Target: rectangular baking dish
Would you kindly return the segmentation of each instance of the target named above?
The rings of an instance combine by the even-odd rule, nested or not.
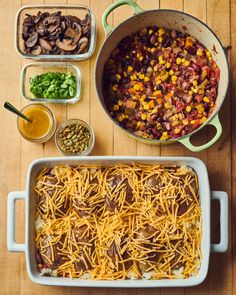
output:
[[[32,102],[46,103],[59,104],[73,104],[77,103],[80,99],[81,95],[81,75],[80,68],[76,65],[71,63],[61,62],[53,63],[55,62],[37,62],[39,63],[33,62],[35,63],[30,63],[25,65],[22,69],[21,74],[21,86],[20,90],[21,92],[21,96],[26,100]],[[46,73],[49,72],[57,72],[64,73],[71,72],[76,78],[76,93],[74,97],[66,99],[61,99],[57,98],[53,99],[48,99],[43,97],[41,98],[35,98],[30,91],[30,78],[42,74]]]
[[[60,61],[84,60],[90,58],[93,53],[94,53],[96,41],[96,35],[95,18],[90,8],[86,6],[78,5],[30,5],[28,6],[24,6],[19,9],[16,15],[15,26],[15,46],[16,50],[21,57],[25,58],[29,58],[34,60],[51,61]],[[28,54],[23,51],[24,47],[23,40],[21,36],[22,32],[22,26],[24,18],[27,14],[37,14],[38,11],[45,12],[53,13],[60,10],[63,15],[72,15],[77,17],[81,19],[88,13],[91,19],[91,31],[89,47],[87,52],[81,54],[47,55],[43,54],[38,55]]]
[[[28,275],[32,281],[39,284],[55,286],[94,287],[120,287],[131,288],[164,287],[185,287],[198,285],[205,280],[208,270],[210,252],[223,252],[227,250],[228,244],[228,196],[226,192],[217,191],[211,192],[209,186],[208,173],[205,165],[201,160],[191,157],[147,157],[99,156],[94,156],[90,157],[70,157],[46,158],[35,160],[29,167],[27,176],[26,191],[16,192],[9,193],[8,200],[7,239],[8,250],[12,252],[25,252]],[[35,255],[34,229],[36,204],[36,200],[34,189],[33,189],[36,182],[36,178],[40,170],[44,167],[52,167],[58,164],[69,165],[91,164],[110,165],[114,165],[120,163],[134,163],[150,164],[177,165],[179,166],[186,165],[194,169],[198,177],[199,185],[199,192],[202,214],[202,239],[201,243],[202,259],[198,275],[185,279],[138,280],[92,280],[74,279],[58,277],[48,277],[40,276],[37,266]],[[26,208],[25,239],[25,244],[15,244],[15,201],[19,199],[24,199]],[[220,240],[219,244],[211,244],[210,237],[210,232],[211,200],[216,198],[220,203]]]

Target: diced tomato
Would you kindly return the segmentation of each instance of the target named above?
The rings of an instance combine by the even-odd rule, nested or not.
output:
[[[216,78],[217,82],[220,80],[220,69],[217,67],[213,68],[211,70],[211,79],[212,77]]]
[[[207,58],[205,57],[198,57],[196,61],[196,63],[199,67],[203,67],[207,65]]]
[[[198,95],[194,95],[196,96],[194,97],[196,101],[200,103],[203,99],[203,95],[197,94]]]
[[[186,104],[183,102],[179,100],[177,101],[176,102],[176,107],[178,111],[181,111],[185,109]]]

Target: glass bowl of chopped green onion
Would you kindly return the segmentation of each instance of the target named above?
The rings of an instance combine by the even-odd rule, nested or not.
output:
[[[22,97],[29,101],[37,102],[63,104],[72,104],[77,102],[80,100],[81,88],[81,75],[79,67],[73,64],[64,62],[58,63],[49,62],[45,63],[30,63],[23,67],[21,74],[21,93]]]

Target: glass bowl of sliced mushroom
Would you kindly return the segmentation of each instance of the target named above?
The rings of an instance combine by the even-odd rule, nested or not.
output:
[[[78,119],[71,119],[66,121],[59,125],[56,131],[55,136],[55,142],[58,149],[66,156],[85,156],[90,154],[94,146],[95,142],[95,137],[94,132],[92,128],[89,124],[82,120]]]
[[[16,32],[15,36],[17,52],[23,57],[38,60],[50,61],[61,60],[83,60],[88,58],[93,54],[95,47],[96,30],[95,29],[95,19],[93,13],[88,7],[75,5],[61,6],[42,5],[36,6],[23,6],[18,12],[16,18]]]

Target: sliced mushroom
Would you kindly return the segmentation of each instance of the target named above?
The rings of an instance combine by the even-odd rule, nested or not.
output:
[[[44,36],[44,35],[46,32],[45,28],[40,26],[36,29],[36,31],[40,36]]]
[[[58,23],[50,25],[47,29],[48,33],[51,34],[57,30],[59,28],[60,24],[59,21]]]
[[[53,15],[46,17],[43,21],[43,25],[46,26],[52,25],[50,24],[60,23],[60,21],[59,17],[55,15]]]
[[[80,24],[83,26],[85,26],[91,23],[90,17],[89,14],[86,14],[85,18],[84,19],[80,21]]]
[[[37,32],[33,32],[29,38],[26,42],[26,44],[25,42],[26,46],[31,48],[32,47],[37,43],[38,39],[38,34]]]
[[[80,25],[79,24],[75,24],[77,25],[76,28],[78,30],[71,29],[73,28],[68,27],[65,33],[65,36],[70,38],[74,40],[73,41],[74,44],[78,42],[82,34],[82,29]]]
[[[72,41],[73,40],[63,39],[61,42],[60,39],[57,39],[56,41],[56,45],[59,46],[57,47],[65,51],[72,51],[76,49],[77,45],[78,44],[73,44]]]
[[[90,30],[90,24],[89,24],[85,26],[82,26],[83,35],[86,35]]]
[[[53,50],[52,49],[52,47],[49,42],[42,38],[40,38],[39,41],[40,46],[46,50],[49,51]]]
[[[34,55],[39,55],[40,54],[42,50],[40,45],[36,45],[31,49],[30,53]]]
[[[79,40],[78,44],[79,48],[78,53],[82,53],[86,52],[86,49],[87,51],[89,41],[87,37],[83,37]]]

